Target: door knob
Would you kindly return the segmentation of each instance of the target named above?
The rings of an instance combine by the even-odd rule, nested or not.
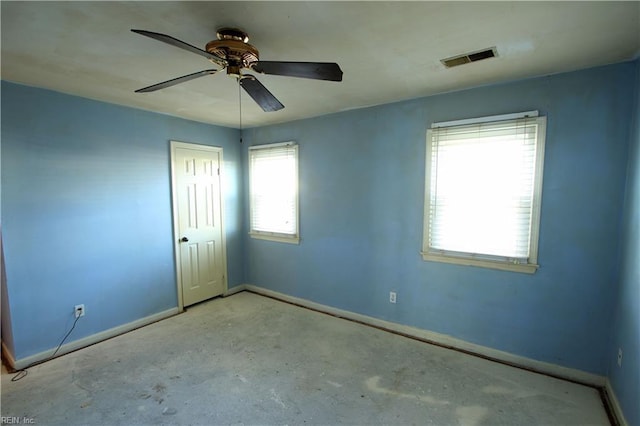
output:
[[[182,242],[187,242],[190,240],[186,237],[183,237],[179,240]]]

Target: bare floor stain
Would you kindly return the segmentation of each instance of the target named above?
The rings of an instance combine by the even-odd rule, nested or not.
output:
[[[434,398],[430,396],[414,394],[410,393],[405,393],[395,390],[387,388],[380,386],[380,376],[375,376],[366,380],[365,384],[369,390],[376,393],[383,394],[391,396],[398,398],[405,398],[418,400],[424,402],[428,404],[443,405],[449,404],[449,401],[441,400]]]
[[[275,390],[276,389],[271,389],[270,391],[272,396],[269,398],[284,409],[286,408],[286,406],[282,400],[280,396]]]
[[[482,388],[482,391],[489,394],[504,395],[508,395],[513,394],[513,390],[511,390],[505,387],[492,385],[489,385]]]
[[[460,425],[469,426],[475,426],[480,425],[489,412],[488,408],[483,406],[479,406],[469,406],[457,407],[455,411],[456,416]]]

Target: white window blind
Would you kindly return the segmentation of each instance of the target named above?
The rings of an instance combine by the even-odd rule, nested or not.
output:
[[[293,143],[282,143],[249,147],[250,197],[250,235],[259,237],[279,240],[283,238],[297,241],[298,237],[298,146]]]
[[[545,119],[541,117],[524,117],[497,121],[484,121],[474,124],[452,125],[433,128],[428,132],[427,149],[427,181],[425,207],[425,233],[423,255],[428,260],[443,260],[442,257],[454,257],[506,263],[534,265],[537,261],[537,246]]]

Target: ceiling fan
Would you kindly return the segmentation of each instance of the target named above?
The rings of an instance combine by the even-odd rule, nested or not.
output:
[[[151,92],[195,79],[203,76],[216,74],[226,68],[227,75],[237,78],[242,87],[264,111],[276,111],[281,109],[285,106],[251,74],[241,73],[244,68],[261,74],[287,76],[332,81],[342,81],[343,72],[337,63],[309,62],[260,61],[258,49],[248,43],[249,37],[245,32],[235,28],[222,28],[217,31],[217,40],[210,41],[203,50],[168,35],[143,30],[133,29],[131,31],[191,52],[204,57],[221,68],[218,69],[208,69],[179,77],[136,90],[135,93],[142,93]]]

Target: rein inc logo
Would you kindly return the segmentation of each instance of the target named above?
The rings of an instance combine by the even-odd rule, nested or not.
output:
[[[27,424],[27,425],[36,423],[34,418],[29,417],[7,416],[0,416],[0,424],[4,425],[7,424]]]

